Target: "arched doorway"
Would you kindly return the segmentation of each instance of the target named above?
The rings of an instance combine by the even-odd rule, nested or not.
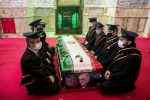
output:
[[[57,4],[56,15],[56,34],[82,34],[82,10],[80,6],[80,0],[73,0],[75,1],[71,3],[73,4],[70,4],[71,2],[69,4],[67,0],[65,1],[66,0],[60,1],[58,0]],[[68,3],[65,3],[66,2]]]

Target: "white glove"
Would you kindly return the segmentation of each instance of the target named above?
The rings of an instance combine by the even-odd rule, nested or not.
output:
[[[95,52],[93,51],[90,52],[93,54],[95,54]]]
[[[84,44],[87,45],[88,43],[86,40]]]

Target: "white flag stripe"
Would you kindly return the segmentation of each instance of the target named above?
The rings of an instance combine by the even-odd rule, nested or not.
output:
[[[89,57],[81,47],[80,44],[79,45],[75,38],[71,35],[69,36],[62,36],[63,39],[67,47],[73,61],[74,72],[87,72],[92,71],[92,65]],[[75,56],[79,55],[83,58],[83,62],[80,62],[80,57],[77,57]]]

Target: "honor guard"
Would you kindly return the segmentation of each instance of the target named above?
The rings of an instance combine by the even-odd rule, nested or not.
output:
[[[29,95],[30,94],[42,95],[49,94],[54,94],[58,93],[59,90],[59,86],[58,77],[56,76],[56,72],[53,66],[48,65],[44,63],[39,52],[42,48],[42,44],[43,45],[40,38],[40,34],[37,32],[27,32],[23,34],[26,38],[26,40],[27,46],[25,51],[21,59],[21,64],[22,76],[21,85],[25,85],[27,89]]]
[[[104,81],[100,80],[102,81],[98,84],[99,89],[105,94],[112,94],[119,93],[123,93],[131,91],[135,89],[135,83],[138,77],[140,70],[141,62],[142,58],[141,53],[136,47],[135,39],[138,35],[137,33],[124,30],[122,32],[122,36],[117,43],[120,49],[117,53],[115,57],[111,63],[110,65],[102,76],[104,77],[100,79],[104,79]]]

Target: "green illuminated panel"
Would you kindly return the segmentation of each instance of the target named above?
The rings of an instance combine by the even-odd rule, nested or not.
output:
[[[78,28],[78,20],[79,16],[78,13],[74,12],[76,13],[73,13],[72,18],[72,28]]]
[[[58,13],[58,28],[62,28],[62,14]]]

